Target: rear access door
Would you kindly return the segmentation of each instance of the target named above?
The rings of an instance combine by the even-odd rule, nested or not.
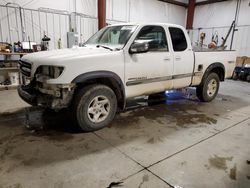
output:
[[[194,53],[193,53],[190,41],[186,32],[184,32],[183,28],[175,27],[169,27],[168,29],[172,43],[173,61],[173,73],[172,77],[173,81],[173,87],[176,89],[186,87],[190,85],[192,80],[194,65]]]

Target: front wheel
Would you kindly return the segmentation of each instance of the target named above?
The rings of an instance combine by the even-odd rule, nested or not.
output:
[[[105,127],[106,126],[113,120],[116,113],[117,107],[117,101],[116,96],[113,90],[110,88],[104,85],[90,85],[78,91],[74,100],[74,118],[82,130],[86,132],[95,131]]]
[[[205,79],[202,84],[197,87],[196,89],[196,93],[199,100],[203,102],[209,102],[213,100],[216,96],[218,92],[219,88],[220,82],[218,74],[214,73],[210,73]]]

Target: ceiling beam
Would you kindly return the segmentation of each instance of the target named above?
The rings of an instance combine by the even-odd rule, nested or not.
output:
[[[166,3],[177,5],[180,6],[187,8],[188,6],[188,4],[177,1],[173,0],[158,0]]]
[[[190,5],[182,2],[181,2],[173,0],[157,0],[159,1],[175,5],[181,6],[187,8],[188,8],[188,5]],[[227,1],[229,0],[204,0],[206,1],[197,2],[196,1],[195,6],[197,6],[209,4],[221,2]]]
[[[229,1],[227,0],[208,0],[204,1],[198,2],[195,4],[196,6],[209,4],[216,3],[225,1]]]

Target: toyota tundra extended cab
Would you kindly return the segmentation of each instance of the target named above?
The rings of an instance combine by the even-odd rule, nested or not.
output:
[[[126,24],[119,24],[105,27],[99,31],[88,40],[83,47],[77,47],[70,49],[65,49],[35,53],[23,56],[20,61],[20,70],[22,77],[22,84],[18,89],[18,93],[22,99],[32,105],[40,106],[57,110],[68,108],[79,126],[85,131],[93,131],[104,127],[112,121],[118,109],[124,109],[126,106],[126,100],[137,96],[158,94],[167,90],[178,89],[188,87],[196,87],[197,96],[201,102],[208,102],[214,99],[218,92],[220,81],[224,81],[225,78],[231,77],[235,66],[236,54],[234,51],[217,51],[197,52],[193,51],[187,31],[183,27],[178,25],[161,23],[147,24],[137,24],[130,23]]]

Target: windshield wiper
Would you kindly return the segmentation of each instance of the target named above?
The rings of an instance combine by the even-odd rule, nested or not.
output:
[[[101,47],[107,49],[108,49],[112,51],[115,51],[113,49],[107,46],[103,45],[98,45],[95,47],[100,48]]]

